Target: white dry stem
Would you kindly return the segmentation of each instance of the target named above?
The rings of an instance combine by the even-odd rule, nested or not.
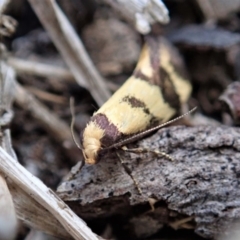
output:
[[[62,225],[73,238],[79,240],[100,240],[86,225],[86,223],[77,216],[62,200],[58,198],[56,194],[50,189],[43,184],[44,183],[34,176],[29,172],[13,158],[0,146],[0,171],[27,193],[40,204],[51,213],[55,216]]]
[[[158,22],[164,24],[168,23],[169,21],[169,14],[168,10],[164,4],[161,0],[100,0],[108,4],[119,12],[120,12],[123,17],[128,21],[134,24],[137,30],[138,31],[142,34],[148,34],[151,30],[151,25]]]
[[[17,58],[12,57],[8,57],[8,64],[14,68],[17,73],[21,74],[21,73],[43,77],[51,78],[52,77],[60,79],[64,79],[68,80],[72,82],[74,81],[73,75],[71,73],[68,69],[51,65],[37,62],[29,61]]]
[[[11,195],[7,186],[5,179],[0,174],[0,239],[3,240],[11,240],[15,238],[17,227],[17,221],[14,207]]]
[[[98,239],[98,238],[74,212],[48,188],[37,178],[30,173],[22,166],[18,163],[11,146],[10,131],[7,129],[2,132],[2,143],[0,149],[0,172],[6,179],[11,193],[14,197],[14,202],[18,216],[21,219],[30,226],[34,227],[50,234],[61,237],[71,235],[74,239]],[[5,111],[4,115],[8,114],[10,109],[13,97],[17,98],[19,102],[28,107],[30,106],[36,110],[34,115],[47,114],[48,121],[53,120],[45,110],[41,104],[36,101],[34,101],[35,99],[16,83],[15,77],[13,69],[2,61],[0,63],[2,80],[4,84],[0,85],[3,90],[1,96],[1,106]],[[12,202],[9,199],[6,209],[2,209],[4,202],[0,206],[0,216],[6,212],[3,210],[8,210],[9,216],[13,216],[14,210]],[[0,118],[0,125],[3,126],[7,120],[10,122],[11,118]],[[4,227],[5,232],[11,228],[10,224],[7,225],[10,228]],[[0,188],[5,190],[4,195],[8,196],[5,188],[1,187]],[[14,232],[14,228],[12,231],[8,233],[9,237]],[[5,224],[7,219],[2,215],[5,220]],[[12,224],[16,222],[16,220],[11,222]],[[0,221],[0,226],[5,226],[1,223]],[[20,97],[24,95],[25,99]],[[1,240],[5,238],[0,236]],[[62,124],[60,121],[60,127]]]
[[[76,80],[80,85],[86,87],[100,107],[111,95],[107,88],[106,84],[104,80],[96,69],[83,45],[83,44],[73,28],[62,11],[59,7],[54,0],[28,0],[35,11],[39,19],[49,34],[62,56]]]
[[[53,80],[59,81],[59,79],[70,83],[74,83],[75,82],[74,77],[71,72],[67,69],[63,67],[60,67],[47,64],[38,62],[34,62],[29,60],[25,60],[13,57],[8,57],[7,61],[10,66],[12,66],[17,73],[18,75],[25,74],[26,74],[43,77],[50,78]],[[116,91],[119,87],[118,85],[112,82],[106,82],[108,89],[112,91]]]
[[[0,61],[0,116],[0,131],[1,145],[11,156],[15,157],[15,153],[12,149],[11,144],[10,132],[9,129],[4,128],[4,131],[2,128],[4,125],[5,127],[11,122],[13,115],[11,108],[14,92],[14,81],[13,83],[14,72],[11,68],[10,70],[7,65],[2,61]],[[17,232],[17,219],[13,202],[13,200],[6,182],[3,174],[0,175],[0,240],[13,240]]]
[[[36,118],[42,125],[46,130],[50,132],[55,139],[57,141],[64,145],[71,145],[72,139],[70,128],[67,124],[58,118],[54,113],[49,110],[39,101],[23,87],[18,83],[16,83],[16,88],[15,99],[18,105],[19,105],[26,110],[30,111],[34,118]]]

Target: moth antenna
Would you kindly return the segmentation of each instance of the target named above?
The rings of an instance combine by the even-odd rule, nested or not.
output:
[[[167,122],[154,127],[147,130],[139,133],[133,136],[121,141],[110,146],[105,149],[117,148],[132,142],[136,141],[136,140],[141,138],[156,130],[157,130],[165,126],[177,121],[178,120],[184,117],[197,109],[197,107],[194,107],[194,108],[190,110],[186,113],[174,119]]]
[[[74,98],[72,97],[70,97],[70,110],[72,119],[71,120],[71,126],[70,124],[71,133],[73,140],[77,147],[81,150],[82,150],[81,146],[80,145],[76,139],[75,137],[74,130],[75,118],[74,103]]]

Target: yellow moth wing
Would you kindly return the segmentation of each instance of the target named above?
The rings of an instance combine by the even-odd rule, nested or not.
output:
[[[160,47],[159,53],[160,59],[160,63],[162,68],[164,68],[171,78],[171,80],[178,95],[181,103],[185,103],[188,99],[191,93],[192,89],[192,87],[188,79],[186,78],[185,78],[178,73],[174,67],[173,63],[171,59],[174,56],[171,56],[171,52],[165,41],[162,41],[162,45],[166,45],[164,47]],[[178,54],[176,53],[174,54],[177,54],[177,57],[179,57]]]
[[[101,113],[105,114],[110,121],[118,128],[118,130],[124,134],[132,134],[144,130],[148,126],[151,121],[153,117],[162,121],[166,121],[174,115],[175,111],[168,103],[164,101],[162,94],[158,86],[153,85],[144,80],[131,76],[119,90],[112,96],[111,101],[107,101],[96,113]],[[142,107],[135,107],[131,106],[128,102],[123,101],[124,97],[133,97],[140,100],[145,104],[145,108],[149,110],[150,114],[145,112]]]
[[[153,70],[151,63],[150,56],[150,50],[148,46],[146,45],[144,45],[144,46],[141,53],[139,60],[135,69],[135,71],[137,70],[141,70],[141,73],[150,78],[151,77],[152,77],[154,73]]]
[[[191,93],[192,89],[192,87],[188,79],[183,76],[178,72],[174,66],[173,61],[174,63],[173,58],[180,58],[179,53],[169,45],[169,43],[163,38],[161,38],[161,41],[160,46],[158,50],[158,53],[154,53],[158,56],[160,56],[159,67],[163,68],[168,74],[169,75],[174,86],[174,88],[178,95],[181,103],[185,103],[188,99]],[[153,77],[154,73],[150,58],[151,54],[150,55],[151,50],[148,45],[144,45],[138,63],[136,67],[136,70],[141,70],[141,73],[150,78]],[[184,68],[183,66],[180,67]],[[182,66],[182,61],[181,64]]]

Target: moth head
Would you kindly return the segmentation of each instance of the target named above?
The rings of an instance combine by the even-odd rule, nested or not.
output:
[[[82,141],[82,149],[86,164],[95,164],[98,162],[99,154],[98,156],[100,149],[101,151],[101,140],[104,135],[104,130],[101,129],[94,121],[90,121],[87,125],[83,132]]]

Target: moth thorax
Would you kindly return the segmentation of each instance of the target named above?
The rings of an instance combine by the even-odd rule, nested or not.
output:
[[[101,140],[104,135],[104,130],[101,129],[95,122],[91,121],[87,124],[87,125],[85,129],[84,129],[82,142],[83,146],[83,154],[85,159],[85,163],[88,164],[96,164],[98,160],[98,154],[101,149]]]

